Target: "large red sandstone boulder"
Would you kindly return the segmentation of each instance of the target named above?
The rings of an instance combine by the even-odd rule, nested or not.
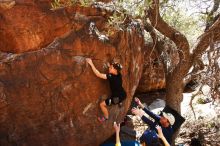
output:
[[[65,10],[65,16],[62,9],[57,12],[51,12],[44,7],[39,8],[34,4],[27,7],[21,4],[7,10],[1,11],[2,18],[0,22],[1,32],[1,50],[7,52],[15,52],[20,54],[4,53],[0,53],[0,141],[0,145],[28,145],[37,146],[41,145],[62,146],[97,146],[115,132],[112,128],[113,121],[121,121],[128,110],[133,95],[137,87],[142,72],[143,58],[143,36],[132,27],[129,31],[116,31],[105,41],[100,41],[98,37],[89,30],[91,22],[94,22],[100,32],[108,31],[105,28],[107,21],[104,16],[104,13],[94,8],[74,8],[70,10]],[[109,95],[109,89],[107,81],[97,78],[93,73],[91,69],[85,61],[85,57],[91,57],[99,70],[106,72],[105,64],[113,59],[120,61],[123,66],[122,77],[123,75],[123,85],[127,93],[127,98],[124,102],[122,107],[114,106],[110,107],[110,118],[105,124],[101,124],[97,121],[97,117],[100,113],[99,104],[101,96],[105,94]],[[63,36],[54,40],[51,44],[46,45],[59,35]],[[71,19],[72,31],[69,31],[69,21]],[[16,15],[12,20],[12,14]]]

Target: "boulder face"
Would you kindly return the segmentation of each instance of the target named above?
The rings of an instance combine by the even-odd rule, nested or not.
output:
[[[1,37],[0,46],[0,50],[6,52],[19,53],[39,49],[46,46],[52,42],[56,37],[63,35],[71,30],[72,24],[69,18],[67,17],[68,15],[64,9],[57,11],[50,11],[50,2],[43,0],[36,2],[32,0],[16,0],[18,1],[7,2],[11,7],[5,9],[0,7],[0,39]],[[0,6],[6,3],[4,2],[0,2]],[[12,7],[11,5],[11,3],[15,4]]]
[[[152,48],[150,48],[146,47],[145,49],[144,62],[143,71],[138,87],[136,91],[137,94],[144,93],[155,90],[164,89],[166,84],[165,81],[165,75],[163,65],[158,58],[159,55],[158,54],[156,51],[152,51]]]
[[[165,71],[165,70],[169,70],[166,72],[172,72],[175,68],[176,66],[179,62],[179,57],[178,50],[172,47],[174,46],[170,43],[165,44],[167,45],[162,45],[156,46],[160,48],[154,48],[153,44],[148,43],[150,44],[144,47],[144,49],[145,54],[144,55],[144,63],[142,75],[139,85],[136,91],[137,95],[138,94],[146,93],[150,91],[154,91],[164,89],[166,88]],[[162,56],[164,59],[164,57],[168,59],[167,64],[168,68],[165,68],[162,62]],[[164,50],[162,54],[155,50],[162,50],[160,49]]]
[[[1,51],[6,52],[0,54],[0,117],[0,145],[28,145],[37,146],[41,145],[62,146],[77,146],[81,145],[86,146],[97,146],[115,132],[112,128],[113,121],[121,121],[127,112],[131,102],[132,97],[138,85],[142,73],[143,55],[143,36],[135,27],[131,27],[122,31],[116,31],[107,39],[102,39],[95,34],[91,29],[91,22],[97,26],[96,31],[100,30],[101,33],[106,31],[105,26],[107,20],[104,13],[94,8],[75,8],[60,10],[50,17],[48,7],[41,7],[35,4],[30,4],[28,10],[29,17],[23,17],[23,12],[28,12],[23,9],[27,4],[20,4],[1,12],[1,31],[0,36],[4,38],[1,42]],[[99,103],[104,95],[110,95],[108,81],[97,78],[92,71],[90,67],[85,61],[85,57],[91,57],[98,69],[102,72],[107,72],[106,63],[115,60],[119,61],[123,66],[122,74],[123,80],[123,86],[127,93],[127,97],[121,108],[117,105],[109,107],[110,115],[110,119],[103,124],[101,124],[97,121],[97,117],[100,113]],[[14,19],[18,19],[6,24],[2,23],[12,17],[8,14],[16,13]],[[45,19],[44,22],[48,28],[35,23],[39,19]],[[42,35],[38,39],[30,35],[35,31]],[[39,8],[45,13],[38,13],[38,6]],[[19,34],[23,29],[27,34]],[[22,22],[16,17],[22,17]],[[71,20],[71,27],[69,27],[69,20]],[[62,36],[55,39],[53,38],[60,35]],[[32,25],[37,25],[34,27],[28,27]],[[13,26],[21,26],[12,28]],[[47,40],[46,44],[43,40]],[[47,45],[52,40],[53,42]]]

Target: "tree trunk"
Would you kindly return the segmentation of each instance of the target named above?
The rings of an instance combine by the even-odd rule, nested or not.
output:
[[[174,76],[176,75],[168,75],[166,78],[166,101],[167,105],[168,105],[172,108],[176,110],[176,111],[180,113],[180,104],[182,100],[183,86],[183,77],[177,77],[179,78],[175,77],[179,75]]]
[[[181,112],[181,105],[180,107],[183,97],[183,76],[182,78],[179,74],[175,73],[172,73],[174,74],[168,74],[170,75],[166,76],[166,104],[170,106],[170,107],[174,109],[179,113]],[[175,140],[179,132],[179,130],[178,130],[174,133],[173,138],[172,146],[173,145],[175,145]]]

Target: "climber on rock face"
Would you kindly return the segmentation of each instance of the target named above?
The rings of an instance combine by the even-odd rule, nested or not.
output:
[[[107,79],[109,81],[111,92],[111,96],[105,100],[100,103],[101,112],[102,111],[104,116],[100,117],[98,117],[98,120],[101,122],[103,122],[109,118],[109,114],[108,111],[107,106],[114,104],[114,105],[119,104],[126,98],[126,93],[123,87],[122,86],[122,77],[120,72],[122,68],[121,64],[115,62],[111,64],[110,63],[109,69],[107,74],[100,73],[96,68],[93,63],[91,59],[90,58],[86,58],[87,63],[91,66],[92,69],[96,76],[103,79]]]

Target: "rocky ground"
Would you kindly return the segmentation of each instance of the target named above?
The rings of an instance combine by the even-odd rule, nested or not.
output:
[[[194,117],[193,113],[189,105],[188,105],[190,98],[191,94],[184,94],[184,99],[181,106],[182,108],[182,114],[186,119],[185,123],[182,125],[178,138],[176,139],[176,143],[182,143],[186,145],[189,144],[192,138],[196,138],[200,140],[203,145],[208,146],[220,146],[220,102],[218,101],[214,102],[214,103],[210,100],[201,104],[201,99],[206,99],[206,97],[204,96],[199,96],[194,99],[193,104],[194,109],[196,117]]]

